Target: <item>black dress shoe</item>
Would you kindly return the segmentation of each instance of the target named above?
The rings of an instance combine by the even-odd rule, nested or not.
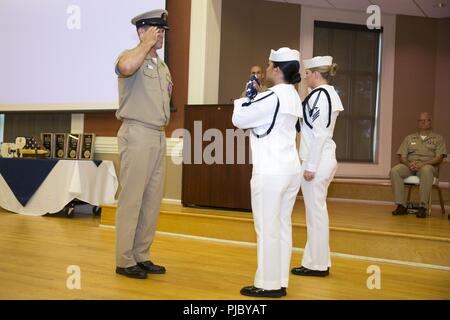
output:
[[[291,272],[292,274],[302,276],[311,276],[324,277],[329,275],[329,268],[325,271],[312,270],[301,266],[302,267],[297,267],[292,269]]]
[[[426,218],[427,216],[427,212],[426,214],[427,209],[423,207],[420,207],[418,210],[417,214],[416,215],[417,218]]]
[[[286,296],[287,294],[287,292],[286,287],[283,287],[281,288],[282,296]]]
[[[126,276],[130,278],[141,279],[146,279],[147,277],[147,272],[142,269],[137,265],[133,265],[135,266],[128,267],[126,268],[116,267],[116,273],[119,274]]]
[[[407,215],[408,213],[407,208],[402,205],[399,204],[396,209],[392,212],[392,215],[396,216],[399,215]]]
[[[243,287],[240,291],[241,294],[245,296],[258,297],[279,298],[286,295],[286,288],[283,293],[283,289],[273,290],[266,290],[252,286],[246,286],[248,287]]]
[[[143,262],[138,262],[137,265],[146,272],[152,274],[162,274],[166,273],[166,271],[165,267],[157,265],[150,261],[145,261]]]

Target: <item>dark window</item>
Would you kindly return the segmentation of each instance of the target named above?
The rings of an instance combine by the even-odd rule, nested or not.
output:
[[[349,24],[315,21],[314,36],[314,56],[332,55],[334,62],[338,64],[338,71],[333,84],[338,92],[345,109],[338,117],[334,134],[334,139],[337,145],[336,154],[338,161],[349,162],[362,162],[375,163],[377,159],[377,139],[379,100],[380,63],[381,49],[381,40],[382,30],[369,30],[366,26]]]

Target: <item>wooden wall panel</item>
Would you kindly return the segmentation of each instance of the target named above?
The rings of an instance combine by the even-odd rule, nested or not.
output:
[[[84,132],[89,133],[94,133],[98,136],[116,136],[117,132],[120,127],[121,123],[115,116],[115,112],[91,112],[91,113],[85,113]]]
[[[393,124],[392,137],[392,165],[398,163],[398,157],[396,153],[401,143],[406,136],[416,131],[417,125],[417,118],[420,111],[427,111],[433,114],[435,79],[436,51],[436,23],[435,19],[397,15],[396,32],[395,63]]]
[[[433,130],[445,137],[448,146],[450,142],[450,112],[447,95],[450,84],[450,45],[448,40],[450,35],[450,18],[442,19],[427,18],[398,15],[396,27],[394,94],[393,128],[392,135],[392,166],[399,162],[396,153],[405,136],[416,131],[417,124],[416,120],[419,112],[424,111],[430,112],[433,117]],[[450,165],[447,161],[441,165],[440,180],[449,182],[450,177]]]
[[[184,127],[184,108],[188,101],[189,58],[190,32],[191,0],[166,0],[167,9],[169,13],[168,22],[171,31],[167,32],[166,43],[166,59],[169,66],[174,84],[172,100],[172,104],[176,108],[176,112],[172,112],[169,126],[166,131],[167,136],[170,136],[173,130]]]
[[[437,53],[436,57],[435,102],[433,115],[434,119],[433,123],[436,131],[446,139],[447,147],[447,152],[450,152],[450,105],[448,96],[450,85],[450,18],[439,19],[437,23]],[[441,165],[440,172],[440,178],[444,181],[450,181],[450,162],[445,162]]]
[[[219,85],[219,104],[228,104],[241,95],[248,80],[251,66],[257,64],[266,70],[271,49],[277,49],[281,47],[290,47],[299,50],[301,5],[259,0],[222,0],[222,6],[220,64]]]

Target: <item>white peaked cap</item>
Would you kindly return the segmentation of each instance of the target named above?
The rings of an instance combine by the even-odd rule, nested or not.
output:
[[[298,50],[291,49],[287,47],[283,47],[279,49],[275,51],[276,50],[271,50],[271,54],[270,55],[269,60],[275,62],[296,61],[300,62],[300,54]]]
[[[309,69],[321,67],[326,66],[330,66],[332,65],[333,57],[331,56],[317,56],[310,59],[303,60],[303,64],[305,69]]]

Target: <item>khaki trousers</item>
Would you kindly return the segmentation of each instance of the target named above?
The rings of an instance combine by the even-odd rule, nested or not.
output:
[[[409,176],[417,174],[410,170],[406,165],[402,164],[398,164],[391,169],[390,173],[390,177],[395,199],[395,203],[401,205],[406,206],[405,191],[403,180]],[[434,177],[437,177],[437,168],[433,166],[429,165],[424,165],[417,173],[418,178],[419,176],[420,182],[419,190],[420,192],[420,202],[422,206],[426,207],[428,203],[432,187]]]
[[[118,132],[118,139],[120,163],[120,173],[119,178],[122,189],[119,196],[116,219],[116,266],[126,268],[134,265],[138,262],[149,260],[149,252],[156,230],[156,226],[160,211],[160,206],[163,194],[163,188],[165,169],[165,155],[166,149],[165,132],[152,129],[136,124],[129,124],[125,120]]]

